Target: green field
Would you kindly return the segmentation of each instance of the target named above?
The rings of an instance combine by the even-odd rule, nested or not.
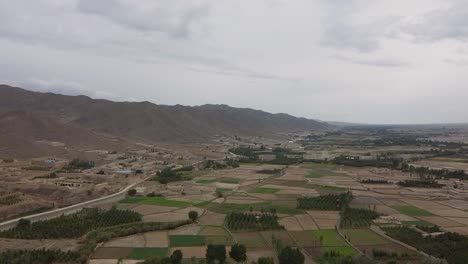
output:
[[[313,163],[305,166],[305,168],[311,169],[307,175],[306,174],[306,178],[319,178],[325,176],[337,176],[341,174],[335,171],[337,166],[336,165],[330,164],[321,164]]]
[[[279,191],[279,189],[273,188],[267,188],[259,187],[254,190],[254,193],[258,193],[269,194],[275,193]]]
[[[240,183],[241,179],[237,178],[222,178],[218,179],[218,182],[225,183],[237,184]]]
[[[128,257],[129,259],[142,260],[152,257],[158,257],[162,258],[167,256],[168,252],[168,248],[134,248]]]
[[[339,235],[335,230],[331,229],[326,229],[328,230],[314,230],[310,231],[316,240],[320,241],[320,237],[322,237],[322,246],[325,247],[345,247],[349,245],[339,236]]]
[[[205,245],[205,238],[204,236],[196,235],[171,235],[170,237],[169,235],[170,246],[173,247],[184,247],[197,246],[201,246]]]
[[[173,207],[177,207],[181,208],[191,206],[192,204],[193,203],[182,201],[168,200],[164,197],[128,197],[119,202],[123,203],[140,204],[157,205]]]
[[[389,242],[369,229],[349,229],[347,230],[342,230],[342,234],[347,236],[349,241],[354,245],[360,246],[367,245],[372,245],[385,244]]]
[[[399,206],[394,208],[396,209],[403,214],[410,216],[429,216],[433,215],[433,214],[425,210],[421,209],[417,207],[411,206]]]

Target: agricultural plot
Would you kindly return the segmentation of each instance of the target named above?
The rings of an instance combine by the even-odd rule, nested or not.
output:
[[[179,209],[176,207],[171,207],[155,205],[143,204],[141,205],[137,205],[131,209],[131,210],[140,214],[144,216],[145,215],[153,214],[162,213],[173,211]]]
[[[344,228],[358,228],[369,227],[374,219],[376,219],[379,215],[374,211],[367,209],[359,209],[346,207],[341,213],[341,219],[340,226]]]
[[[199,223],[202,225],[222,225],[224,222],[225,218],[225,214],[223,214],[212,212],[207,212],[199,218]]]
[[[295,215],[295,217],[299,223],[303,230],[314,230],[319,229],[311,216],[307,214],[302,214],[300,215]]]
[[[192,205],[193,204],[189,202],[170,200],[164,197],[128,197],[121,201],[120,200],[121,203],[140,204],[158,205],[160,206],[175,207],[180,208],[187,207]]]
[[[132,236],[121,238],[114,239],[105,243],[103,247],[133,247],[145,247],[146,242],[144,236],[142,235],[135,235],[133,236]]]
[[[254,192],[255,193],[270,194],[275,193],[279,191],[279,189],[275,188],[269,188],[259,187],[255,189]]]
[[[294,239],[293,240],[297,242],[298,246],[305,247],[319,247],[320,245],[320,241],[316,239],[313,235],[311,231],[289,231],[290,236]]]
[[[337,211],[307,211],[307,212],[313,219],[319,229],[334,229],[338,224],[339,219],[341,214]]]
[[[312,234],[315,240],[317,240],[321,242],[321,246],[326,247],[345,247],[348,245],[339,235],[335,230],[314,230],[309,232],[313,233]]]
[[[173,253],[174,251],[179,250],[182,252],[184,259],[189,259],[193,258],[200,259],[205,258],[206,254],[206,246],[199,246],[195,247],[172,247],[170,250],[170,251],[169,255]]]
[[[170,235],[169,238],[169,243],[171,247],[184,247],[197,246],[201,246],[205,245],[205,238],[204,236],[196,235]]]
[[[128,247],[124,248],[118,247],[119,248],[102,247],[98,247],[93,253],[91,257],[94,259],[118,259],[122,258],[123,259],[128,258],[128,256],[132,253],[133,249],[133,248]]]
[[[287,231],[302,231],[303,229],[301,225],[299,223],[297,219],[293,216],[287,216],[289,217],[284,217],[278,220],[279,224],[283,226]]]
[[[349,245],[347,246],[329,247],[322,247],[321,250],[323,253],[324,254],[328,253],[329,254],[338,254],[342,257],[353,256],[359,253]]]
[[[343,175],[343,174],[336,171],[338,166],[333,164],[327,164],[311,163],[304,166],[302,167],[309,169],[309,172],[304,176],[307,178],[320,178],[326,176],[338,176]]]
[[[176,229],[170,230],[168,232],[169,235],[197,235],[200,231],[202,227],[198,225],[190,225],[186,226],[183,226]]]
[[[158,257],[162,258],[167,256],[168,252],[168,248],[152,248],[146,247],[148,248],[134,248],[129,255],[128,258],[131,259],[143,260],[152,257]]]
[[[235,240],[239,243],[244,245],[249,248],[263,248],[267,246],[266,242],[259,232],[245,232],[241,233],[237,232],[232,234]]]
[[[298,201],[297,208],[301,209],[310,210],[338,210],[344,207],[350,202],[352,198],[349,192],[337,195],[326,195],[315,197],[306,197],[298,198],[297,203]]]
[[[113,226],[121,224],[137,222],[141,221],[141,215],[135,212],[124,210],[115,209],[105,210],[94,208],[92,209],[85,209],[76,213],[68,215],[63,215],[59,217],[47,220],[34,222],[29,226],[22,226],[20,225],[14,228],[0,232],[0,237],[13,238],[35,239],[54,238],[74,238],[79,237],[92,230],[97,228]]]
[[[238,204],[224,203],[208,208],[209,211],[217,213],[226,214],[230,212],[237,211],[237,212],[248,211],[251,209],[256,212],[262,212],[260,211],[269,212],[275,210],[279,214],[300,214],[305,212],[300,209],[292,208],[283,206],[275,205],[270,202],[261,202],[263,203],[249,204]]]
[[[147,215],[143,216],[143,221],[146,222],[174,222],[178,221],[187,220],[188,218],[188,214],[180,213],[176,213],[170,212],[168,213],[164,213]]]
[[[145,233],[143,234],[145,241],[145,245],[146,247],[159,248],[164,248],[169,246],[168,235],[167,231],[154,231],[156,232],[151,232]]]
[[[429,216],[433,215],[433,214],[423,209],[413,206],[398,206],[394,208],[396,209],[403,214],[410,216]]]
[[[269,247],[273,247],[273,238],[280,240],[282,245],[285,246],[294,246],[295,244],[294,240],[291,237],[286,231],[282,230],[277,230],[273,231],[264,231],[260,232],[261,235]]]
[[[341,230],[342,233],[353,245],[360,246],[376,245],[387,244],[390,242],[388,241],[371,230],[369,229],[344,229],[346,230]]]
[[[464,225],[460,223],[453,220],[448,219],[443,217],[437,216],[418,216],[417,218],[422,220],[424,221],[440,227],[451,227],[464,226]]]
[[[233,212],[226,215],[226,225],[230,230],[235,231],[254,231],[276,229],[280,229],[281,227],[278,222],[278,217],[276,214],[264,213],[259,214],[253,213],[249,213]]]

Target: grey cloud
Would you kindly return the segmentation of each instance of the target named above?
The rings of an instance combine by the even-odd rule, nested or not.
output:
[[[334,58],[338,60],[347,62],[360,65],[379,67],[404,67],[409,66],[408,63],[396,60],[388,59],[366,59],[351,57],[340,55],[336,55],[331,57]]]
[[[151,32],[142,37],[139,30],[147,30],[156,31],[180,37],[189,35],[191,24],[205,15],[209,7],[205,1],[194,0],[189,3],[181,0],[163,1],[141,0],[137,6],[132,1],[116,0],[79,0],[76,7],[71,1],[64,2],[62,6],[58,6],[43,0],[30,4],[26,1],[19,0],[13,4],[0,2],[0,38],[11,39],[30,44],[37,44],[67,50],[83,49],[106,58],[129,60],[140,63],[175,63],[190,70],[210,72],[214,74],[230,75],[246,78],[287,80],[287,78],[255,70],[232,62],[209,52],[204,52],[191,43],[190,39],[178,39],[176,44],[158,34]],[[77,7],[83,13],[74,13]],[[98,17],[88,15],[98,13]],[[22,19],[17,19],[20,12]],[[126,28],[119,27],[122,23]],[[38,21],[32,24],[28,21]],[[26,8],[31,4],[33,8]]]
[[[438,9],[407,21],[400,27],[402,31],[413,36],[418,40],[425,41],[436,41],[446,39],[451,39],[465,41],[468,39],[468,1],[463,0],[454,1],[450,7],[443,9]]]
[[[458,66],[468,66],[468,60],[466,59],[445,59],[444,62],[447,63],[452,64]]]
[[[124,0],[79,0],[77,7],[79,11],[104,17],[109,19],[121,25],[140,31],[156,31],[169,34],[174,37],[187,37],[190,35],[192,26],[199,21],[209,13],[210,6],[206,2],[174,0],[168,1],[138,1],[138,6],[134,1]]]
[[[366,53],[375,51],[379,48],[381,40],[390,34],[392,27],[396,21],[396,17],[383,17],[375,21],[363,23],[355,23],[355,16],[359,16],[359,9],[363,7],[356,0],[347,0],[345,1],[327,1],[326,5],[328,10],[324,22],[324,32],[320,44],[326,47],[330,47],[340,49],[348,49]]]

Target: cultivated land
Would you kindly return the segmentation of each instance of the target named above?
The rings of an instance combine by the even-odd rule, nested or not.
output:
[[[120,199],[95,206],[105,209],[113,207],[132,211],[141,215],[140,225],[182,223],[179,227],[148,230],[133,228],[128,232],[101,241],[89,256],[93,263],[110,263],[114,260],[135,261],[154,256],[166,257],[176,250],[181,250],[186,260],[204,258],[208,244],[223,244],[229,247],[236,243],[245,244],[249,261],[256,261],[259,256],[272,256],[278,262],[275,240],[281,241],[282,246],[300,247],[309,263],[319,263],[348,256],[364,255],[378,263],[424,263],[425,255],[413,248],[389,238],[384,232],[390,227],[408,227],[426,236],[436,233],[453,232],[468,236],[468,183],[465,176],[406,168],[401,164],[429,167],[434,169],[464,170],[467,153],[464,146],[421,141],[440,132],[435,128],[394,128],[385,132],[368,128],[360,128],[318,135],[300,134],[285,135],[283,139],[271,140],[247,137],[241,139],[225,137],[216,144],[199,146],[186,152],[181,145],[166,149],[145,145],[142,149],[115,153],[109,150],[95,152],[86,157],[96,163],[94,167],[72,172],[65,172],[64,168],[72,159],[57,159],[45,168],[46,159],[5,161],[0,163],[0,172],[9,184],[1,187],[0,209],[10,213],[1,215],[6,219],[27,213],[84,201],[110,194],[136,182],[147,179],[133,187],[135,191]],[[52,249],[77,250],[85,238],[78,236],[61,241],[53,239],[44,241],[22,237],[8,237],[0,232],[0,252],[9,249],[35,249],[45,247]],[[255,215],[251,220],[227,225],[228,220],[232,212]],[[162,169],[172,167],[180,179],[160,183]],[[358,213],[347,215],[345,209],[376,213],[376,217],[366,222]],[[307,208],[298,206],[298,198],[307,198],[317,202],[322,197],[330,197]],[[259,220],[262,215],[273,216],[280,226],[263,223]],[[187,221],[189,211],[197,211],[200,218],[195,222]],[[335,198],[345,194],[350,194],[350,201],[342,201]],[[419,186],[433,181],[442,185],[437,187]],[[221,159],[213,162],[203,161],[203,157],[211,155],[211,160]],[[426,231],[437,226],[440,230],[436,232]],[[349,216],[344,227],[343,215]],[[463,131],[452,131],[454,137]],[[232,149],[234,143],[241,147]],[[76,197],[69,202],[66,197]],[[52,195],[46,194],[53,189]]]

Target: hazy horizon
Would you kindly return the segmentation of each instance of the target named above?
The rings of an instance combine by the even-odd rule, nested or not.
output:
[[[226,104],[235,107],[257,109],[274,113],[284,113],[312,119],[367,124],[450,124],[467,123],[466,113],[468,54],[466,22],[468,22],[468,2],[459,0],[372,1],[367,0],[328,1],[324,0],[304,1],[261,0],[245,3],[220,0],[167,1],[91,0],[68,0],[10,1],[0,0],[0,82],[36,91],[48,91],[71,95],[83,94],[91,97],[121,101],[149,101],[157,104],[176,105]]]

